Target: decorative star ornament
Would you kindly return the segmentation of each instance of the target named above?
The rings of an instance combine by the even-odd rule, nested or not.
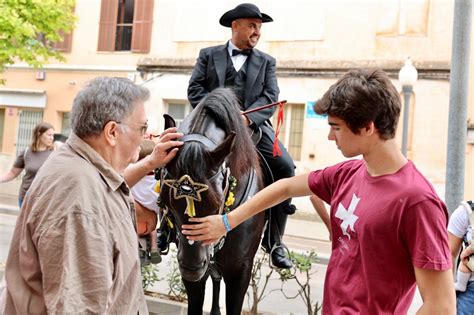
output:
[[[187,206],[185,212],[189,217],[195,217],[196,215],[194,204],[194,200],[197,201],[201,201],[201,197],[200,193],[208,190],[208,186],[204,184],[198,183],[193,181],[191,177],[187,175],[183,175],[179,180],[163,180],[163,184],[169,186],[174,192],[174,199],[186,198]]]
[[[189,197],[197,201],[201,201],[200,193],[208,190],[208,185],[203,184],[195,182],[192,179],[189,175],[184,175],[178,180],[164,180],[163,183],[173,189],[174,193],[174,198],[177,199]]]

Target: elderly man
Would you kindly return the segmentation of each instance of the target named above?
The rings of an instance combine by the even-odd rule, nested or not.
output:
[[[252,109],[278,101],[279,90],[275,71],[276,67],[275,58],[255,48],[260,38],[262,23],[274,21],[269,15],[260,12],[258,7],[249,3],[243,3],[223,14],[219,21],[221,25],[230,28],[232,32],[232,37],[226,44],[202,49],[198,58],[188,86],[188,99],[192,106],[196,107],[201,100],[210,92],[219,87],[228,87],[233,89],[239,99],[243,111]],[[274,181],[294,176],[294,164],[291,157],[280,142],[281,156],[273,156],[273,144],[275,140],[275,135],[269,120],[275,111],[274,107],[242,115],[244,122],[257,134],[262,133],[257,148],[264,160],[271,170]],[[267,228],[262,244],[265,250],[271,253],[273,265],[280,268],[292,268],[292,263],[287,257],[281,241],[284,232],[288,214],[294,213],[295,207],[290,204],[291,198],[284,201],[272,211],[270,220],[271,232]],[[267,178],[267,185],[272,179]]]
[[[137,160],[140,145],[147,128],[144,101],[150,96],[147,89],[135,85],[127,79],[99,77],[91,81],[75,98],[71,114],[72,133],[65,145],[61,146],[45,163],[28,192],[15,229],[5,271],[6,285],[4,314],[27,314],[36,313],[81,314],[85,313],[104,314],[148,314],[142,288],[136,235],[134,223],[135,214],[127,185],[121,175],[129,164]],[[166,163],[174,157],[181,142],[170,140],[182,136],[169,129],[148,159],[136,166],[144,173]]]

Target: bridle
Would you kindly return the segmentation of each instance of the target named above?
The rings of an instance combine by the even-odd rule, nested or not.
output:
[[[194,201],[201,201],[200,193],[206,191],[209,187],[205,184],[203,184],[196,181],[190,176],[186,174],[177,179],[165,179],[169,173],[165,167],[161,169],[160,180],[162,188],[165,184],[170,187],[168,195],[168,200],[183,198],[186,198],[187,203],[186,214],[191,217],[195,216],[195,212],[189,210],[194,208]],[[218,210],[218,214],[222,214],[226,206],[226,201],[230,192],[231,188],[230,180],[231,174],[230,168],[223,162],[217,171],[209,177],[208,181],[213,182],[219,175],[223,175],[223,182],[225,186],[223,188],[223,199],[220,203]],[[216,148],[217,144],[210,139],[200,134],[189,134],[182,137],[180,141],[185,142],[197,142],[202,144],[207,148],[211,150]],[[167,206],[164,207],[166,214],[169,210]],[[177,226],[177,232],[180,233],[180,228]]]

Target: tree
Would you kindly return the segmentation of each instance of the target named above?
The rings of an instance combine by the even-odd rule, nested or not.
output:
[[[17,61],[22,61],[34,67],[40,67],[47,62],[49,58],[54,58],[60,61],[66,60],[60,53],[54,49],[53,44],[62,40],[61,34],[71,32],[75,24],[76,18],[73,12],[75,4],[75,0],[0,0],[0,74],[4,71],[6,66],[14,63]]]

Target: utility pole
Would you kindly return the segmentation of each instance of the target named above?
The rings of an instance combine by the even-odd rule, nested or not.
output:
[[[465,161],[467,134],[467,109],[468,99],[470,52],[471,38],[472,8],[472,0],[455,0],[454,7],[452,54],[450,78],[450,92],[449,113],[446,176],[445,201],[450,214],[454,211],[457,206],[464,198]]]

